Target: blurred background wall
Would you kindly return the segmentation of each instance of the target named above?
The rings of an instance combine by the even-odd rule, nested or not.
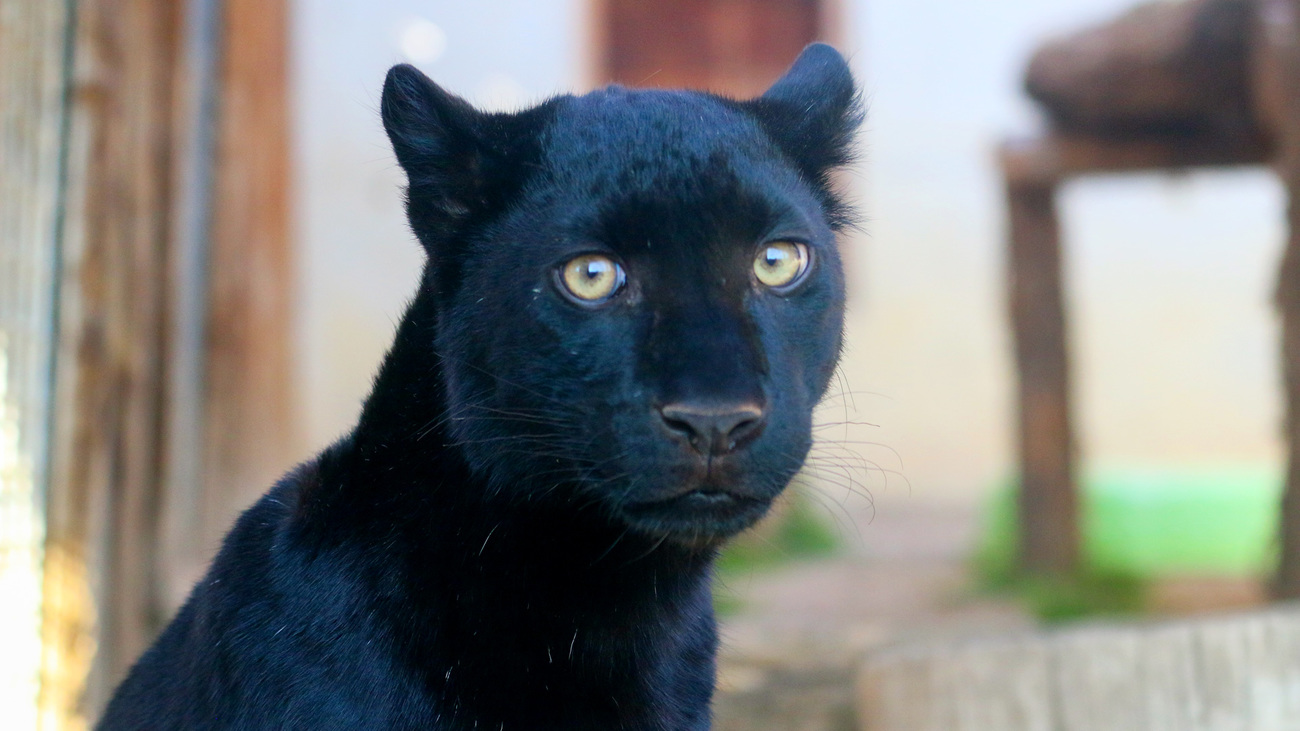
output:
[[[1004,213],[993,150],[1003,135],[1035,130],[1040,124],[1019,86],[1024,60],[1042,37],[1110,16],[1131,5],[1125,0],[841,1],[832,3],[832,39],[851,59],[869,105],[861,162],[846,177],[864,211],[863,230],[844,241],[850,261],[850,337],[842,369],[856,420],[880,425],[838,432],[845,441],[881,443],[898,452],[906,480],[859,474],[886,515],[891,505],[972,505],[1011,471],[1011,374],[1002,277]],[[1268,172],[1254,171],[1101,177],[1069,185],[1063,199],[1067,278],[1083,460],[1122,466],[1178,463],[1276,468],[1280,457],[1280,394],[1271,288],[1283,237],[1283,195]],[[445,2],[302,0],[294,6],[294,66],[299,296],[300,399],[304,429],[314,450],[348,429],[416,279],[422,256],[402,220],[399,191],[402,181],[378,121],[377,97],[384,70],[394,62],[413,62],[441,84],[476,103],[503,110],[604,82],[593,44],[601,37],[592,3],[576,0]],[[898,470],[900,460],[886,447],[854,445],[869,459]]]

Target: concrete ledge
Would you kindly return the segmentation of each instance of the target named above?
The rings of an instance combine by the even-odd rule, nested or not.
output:
[[[858,680],[858,711],[863,730],[875,731],[1300,731],[1300,606],[1288,605],[1262,612],[1158,624],[1101,625],[955,643],[896,646],[875,652],[866,659]]]

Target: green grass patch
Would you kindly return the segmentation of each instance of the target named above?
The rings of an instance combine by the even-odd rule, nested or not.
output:
[[[1087,570],[1070,577],[1035,576],[1023,574],[1008,567],[1004,570],[992,571],[981,565],[979,574],[981,591],[997,595],[1008,595],[1016,598],[1035,616],[1045,622],[1060,622],[1091,617],[1136,615],[1142,613],[1147,603],[1149,581],[1131,575],[1099,573]]]
[[[795,490],[789,497],[790,502],[782,513],[776,516],[774,525],[760,526],[754,530],[742,534],[728,544],[719,557],[715,565],[716,572],[714,598],[715,609],[720,615],[734,614],[743,607],[743,603],[729,586],[744,580],[755,572],[769,570],[790,562],[833,555],[840,547],[840,541],[835,531],[815,508],[807,496]]]
[[[742,534],[727,545],[716,563],[717,571],[722,574],[742,574],[779,565],[788,561],[826,556],[834,553],[839,546],[839,540],[830,526],[814,509],[806,496],[796,492],[791,497],[791,503],[783,514],[778,516],[776,525]]]
[[[1277,469],[1249,466],[1196,469],[1182,468],[1110,468],[1085,470],[1081,480],[1082,566],[1079,575],[1065,580],[1018,576],[1015,567],[1018,528],[1014,483],[997,490],[986,506],[982,534],[976,556],[976,568],[985,589],[1020,595],[1037,615],[1048,620],[1142,611],[1148,582],[1156,578],[1183,575],[1220,576],[1256,576],[1270,571],[1276,559],[1275,536],[1282,479]]]

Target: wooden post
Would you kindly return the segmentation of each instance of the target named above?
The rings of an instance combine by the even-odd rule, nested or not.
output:
[[[153,558],[157,550],[156,518],[161,485],[163,398],[166,363],[166,309],[172,97],[178,17],[175,4],[166,0],[87,0],[77,4],[65,216],[63,224],[59,351],[56,360],[54,468],[47,506],[46,564],[43,618],[47,662],[42,687],[44,712],[54,713],[76,702],[85,713],[94,714],[115,682],[153,638],[159,623]],[[85,656],[88,646],[98,648],[83,698],[77,668],[66,660]]]
[[[164,519],[167,551],[158,557],[166,576],[163,603],[168,614],[179,606],[207,566],[236,516],[290,467],[294,445],[292,369],[293,260],[289,226],[290,196],[288,53],[288,7],[282,0],[218,0],[221,32],[218,43],[215,141],[207,248],[200,404],[188,404],[200,422],[197,454],[175,456],[198,461],[198,470],[184,470],[169,486]]]
[[[1280,560],[1272,586],[1274,598],[1300,598],[1300,163],[1300,158],[1293,156],[1284,164],[1289,168],[1284,171],[1288,198],[1288,240],[1282,262],[1276,293],[1276,304],[1281,316],[1281,350],[1285,392],[1287,465],[1279,528]],[[1296,83],[1300,83],[1300,76],[1296,76]],[[1300,125],[1300,116],[1294,123]]]
[[[289,3],[279,0],[223,0],[224,11],[212,250],[210,262],[205,465],[208,500],[204,512],[206,539],[201,557],[204,568],[236,516],[290,467],[293,454],[292,314],[294,274],[290,232]]]
[[[63,151],[67,171],[59,241],[61,257],[51,473],[47,504],[42,621],[42,717],[53,726],[96,717],[117,682],[153,639],[210,556],[237,510],[287,466],[292,420],[289,373],[291,280],[288,229],[287,11],[283,1],[218,0],[224,29],[220,58],[211,236],[203,293],[208,323],[198,359],[183,363],[174,358],[172,294],[174,285],[182,129],[194,119],[180,110],[190,79],[183,64],[184,4],[166,0],[81,0],[76,6],[68,96],[70,121]],[[206,423],[201,479],[185,486],[188,495],[169,494],[169,421],[176,419],[172,369],[201,369],[197,417]],[[167,529],[172,517],[193,527],[179,546]],[[178,505],[186,506],[181,518],[167,513]]]
[[[1079,552],[1078,510],[1073,473],[1073,447],[1069,411],[1069,390],[1059,230],[1055,205],[1056,179],[1021,179],[1008,174],[1009,234],[1008,276],[1018,378],[1018,437],[1020,466],[1019,515],[1020,536],[1019,557],[1022,569],[1032,573],[1067,574],[1076,568]],[[1004,156],[1004,169],[1010,168]]]
[[[1288,235],[1275,295],[1281,321],[1281,350],[1286,408],[1287,479],[1283,497],[1279,530],[1280,562],[1272,584],[1272,592],[1276,598],[1300,598],[1300,0],[1259,0],[1258,44],[1254,74],[1254,84],[1261,117],[1272,135],[1275,146],[1275,168],[1288,193]]]

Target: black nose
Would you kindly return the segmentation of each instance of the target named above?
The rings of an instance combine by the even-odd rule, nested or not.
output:
[[[716,456],[726,454],[750,443],[759,435],[765,423],[764,409],[753,404],[710,405],[685,403],[675,403],[663,406],[659,411],[665,425],[674,435],[686,440],[694,450],[705,456]]]

